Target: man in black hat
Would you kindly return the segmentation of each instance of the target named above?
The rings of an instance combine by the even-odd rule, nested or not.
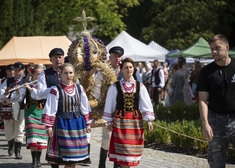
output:
[[[120,68],[119,68],[122,58],[122,57],[124,54],[124,49],[122,47],[118,46],[116,46],[112,47],[109,51],[109,55],[110,54],[109,58],[111,65],[116,73],[119,81],[120,80],[121,80],[123,76],[124,75],[120,72]],[[137,71],[136,68],[133,74],[134,79],[140,82],[142,82],[142,79],[140,75],[139,71]]]
[[[120,72],[120,65],[122,58],[122,57],[124,54],[124,50],[122,47],[118,46],[114,46],[109,50],[109,54],[110,54],[109,58],[111,65],[117,76],[118,80],[120,80],[124,77],[123,76],[122,72]],[[104,168],[106,167],[105,164],[107,157],[107,155],[109,148],[111,133],[107,128],[108,127],[102,127],[102,139],[100,153],[99,168]],[[140,76],[139,71],[135,69],[134,74],[134,76],[133,76],[137,81],[142,82],[142,78]],[[119,168],[120,166],[115,163],[114,161],[114,168]]]
[[[2,78],[1,83],[3,83],[6,79],[14,76],[14,65],[12,64],[10,64],[5,67],[6,76]]]
[[[19,106],[17,106],[17,108],[19,107],[19,113],[18,118],[7,119],[9,120],[4,119],[4,129],[6,138],[8,142],[8,154],[11,156],[13,153],[13,147],[14,149],[16,159],[22,159],[22,157],[20,154],[21,148],[23,141],[24,133],[23,131],[25,126],[24,115],[24,102],[22,101],[23,102],[19,102]],[[1,98],[3,103],[6,99],[9,99],[12,104],[14,103],[18,103],[11,99],[12,93],[13,92],[9,92],[9,89],[14,87],[18,85],[21,85],[27,82],[23,77],[24,72],[25,68],[24,64],[20,62],[17,62],[13,65],[14,69],[14,77],[7,78],[2,84],[1,87]],[[12,69],[12,64],[6,67]]]
[[[8,78],[15,76],[14,75],[14,68],[13,64],[10,64],[5,67],[6,76],[1,79],[1,81],[0,85]],[[4,126],[3,119],[2,121],[0,117],[0,128],[4,128]],[[1,98],[0,100],[0,107],[1,105]]]
[[[58,84],[60,80],[60,66],[64,64],[64,53],[63,49],[59,48],[55,48],[51,50],[49,54],[50,61],[52,64],[52,66],[41,73],[38,79],[38,87],[37,94],[40,99],[46,99],[48,94],[49,94],[50,88],[52,86],[54,86]]]
[[[38,79],[38,86],[37,95],[39,98],[40,99],[45,99],[45,102],[50,91],[50,87],[52,86],[56,86],[60,81],[60,68],[64,63],[64,53],[63,49],[59,48],[55,48],[51,50],[49,54],[50,62],[51,60],[52,65],[51,67],[43,71],[40,75]],[[59,165],[55,164],[51,164],[51,167],[54,168],[59,168]]]

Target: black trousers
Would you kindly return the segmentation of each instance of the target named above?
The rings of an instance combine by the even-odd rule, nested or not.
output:
[[[153,93],[153,100],[155,104],[156,107],[159,103],[159,98],[161,94],[162,89],[160,90],[157,89],[162,87],[154,87],[153,90],[154,88]]]

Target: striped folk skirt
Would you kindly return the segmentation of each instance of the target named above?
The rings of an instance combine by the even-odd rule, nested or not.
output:
[[[143,124],[142,115],[135,117],[133,112],[125,112],[124,118],[122,118],[114,116],[113,125],[113,129],[110,142],[109,153],[109,160],[115,162],[116,162],[120,165],[137,166],[139,164],[141,157],[144,145],[144,131]]]
[[[31,149],[29,148],[34,147],[37,149],[46,149],[47,147],[47,140],[46,129],[41,120],[42,116],[42,110],[38,110],[36,104],[31,104],[29,108],[27,109],[25,109],[25,114],[24,112],[25,118],[25,122],[26,140],[26,145],[27,149]]]
[[[48,148],[46,156],[46,160],[51,163],[62,165],[67,165],[80,163],[84,160],[89,157],[88,152],[88,146],[86,128],[86,123],[83,117],[81,116],[77,118],[73,115],[72,115],[71,119],[63,119],[62,117],[58,117],[55,122],[53,130],[53,137],[48,139]]]

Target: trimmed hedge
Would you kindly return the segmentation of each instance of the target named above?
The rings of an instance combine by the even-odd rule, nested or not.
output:
[[[155,110],[155,115],[156,119],[153,123],[154,128],[152,132],[149,133],[147,130],[147,124],[145,124],[145,138],[149,143],[154,142],[165,144],[170,143],[176,146],[181,147],[187,150],[194,149],[196,148],[203,152],[206,152],[207,143],[204,139],[202,134],[200,117],[198,105],[195,103],[189,106],[186,105],[180,102],[176,102],[175,104],[169,107],[165,107],[164,105],[159,105]],[[228,151],[228,158],[234,158],[235,154],[234,150],[230,149]],[[164,129],[156,125],[164,126]],[[168,130],[176,131],[178,133],[175,133]],[[186,137],[182,135],[186,135],[193,138]],[[201,141],[195,139],[197,139],[203,140]]]

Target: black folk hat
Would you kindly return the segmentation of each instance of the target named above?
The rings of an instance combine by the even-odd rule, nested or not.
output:
[[[14,69],[14,65],[12,64],[10,64],[6,66],[5,69],[6,70],[13,70]]]
[[[21,62],[18,62],[14,63],[13,67],[14,65],[14,68],[24,69],[25,67],[23,63]]]
[[[63,55],[64,57],[64,53],[63,49],[59,48],[55,48],[51,50],[49,54],[49,56],[50,58],[55,55]]]
[[[122,56],[124,53],[124,49],[122,47],[118,46],[116,46],[112,47],[109,51],[109,54],[113,53],[118,54]]]

